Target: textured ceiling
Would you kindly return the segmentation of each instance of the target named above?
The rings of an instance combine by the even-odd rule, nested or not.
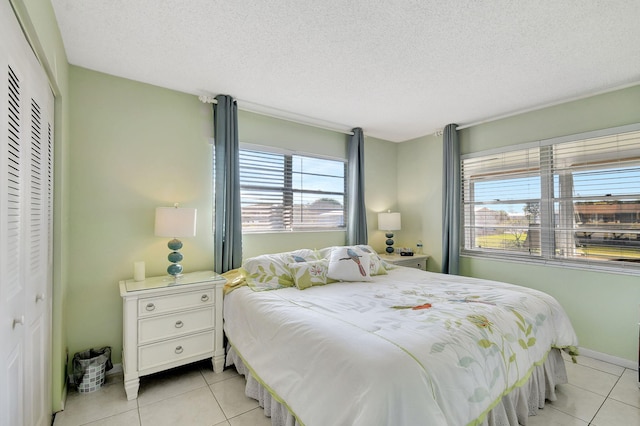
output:
[[[593,0],[384,0],[274,0],[270,1],[166,0],[52,0],[70,64],[193,94],[228,94],[238,99],[239,108],[292,117],[339,129],[362,127],[367,135],[393,141],[403,141],[433,133],[451,122],[463,125],[640,83],[640,0],[597,1]]]

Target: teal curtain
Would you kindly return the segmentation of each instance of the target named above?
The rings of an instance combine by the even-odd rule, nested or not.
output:
[[[362,128],[354,128],[349,138],[348,143],[347,190],[348,195],[347,208],[347,245],[368,244],[368,238],[365,201],[364,192],[364,137]]]
[[[444,273],[457,275],[459,273],[460,225],[460,151],[457,128],[457,124],[449,124],[444,128],[443,135],[443,220],[442,228],[443,230],[442,239],[442,272]]]
[[[234,99],[227,95],[218,95],[213,106],[214,125],[215,191],[215,209],[214,270],[219,273],[223,273],[241,266],[242,260],[242,232],[239,171],[239,151],[237,113],[237,105]]]

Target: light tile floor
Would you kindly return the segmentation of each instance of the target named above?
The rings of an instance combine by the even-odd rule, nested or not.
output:
[[[122,375],[107,375],[107,381],[100,390],[87,394],[79,394],[73,391],[68,394],[65,410],[56,414],[53,426],[159,426],[166,425],[197,426],[267,426],[271,424],[256,401],[244,395],[244,378],[236,373],[232,367],[219,374],[212,373],[210,362],[202,362],[142,378],[138,400],[126,401]],[[637,371],[628,369],[586,357],[580,356],[577,364],[566,362],[569,379],[569,384],[557,386],[557,401],[548,403],[535,417],[529,417],[528,426],[556,426],[563,425],[580,426],[593,425],[597,426],[640,425],[640,394]]]

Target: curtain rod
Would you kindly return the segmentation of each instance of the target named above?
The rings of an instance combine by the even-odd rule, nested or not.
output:
[[[321,129],[342,133],[347,135],[351,135],[355,134],[350,130],[346,130],[347,126],[342,126],[334,123],[324,122],[325,124],[319,123],[324,120],[319,120],[286,111],[278,110],[281,114],[270,112],[276,110],[276,109],[253,103],[240,100],[235,100],[240,110],[286,121],[292,122],[298,124],[315,127]],[[215,97],[207,95],[199,95],[198,98],[201,102],[206,103],[217,104]]]

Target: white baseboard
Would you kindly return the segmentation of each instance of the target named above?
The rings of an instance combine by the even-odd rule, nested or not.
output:
[[[113,364],[113,368],[112,369],[105,372],[105,374],[106,376],[118,374],[122,374],[123,372],[122,364],[120,363],[116,364]]]
[[[634,370],[638,370],[638,362],[622,358],[599,352],[591,350],[587,348],[579,347],[579,354],[601,361],[627,368]]]
[[[64,411],[68,394],[68,384],[65,384],[65,385],[63,388],[61,399],[61,411]]]

